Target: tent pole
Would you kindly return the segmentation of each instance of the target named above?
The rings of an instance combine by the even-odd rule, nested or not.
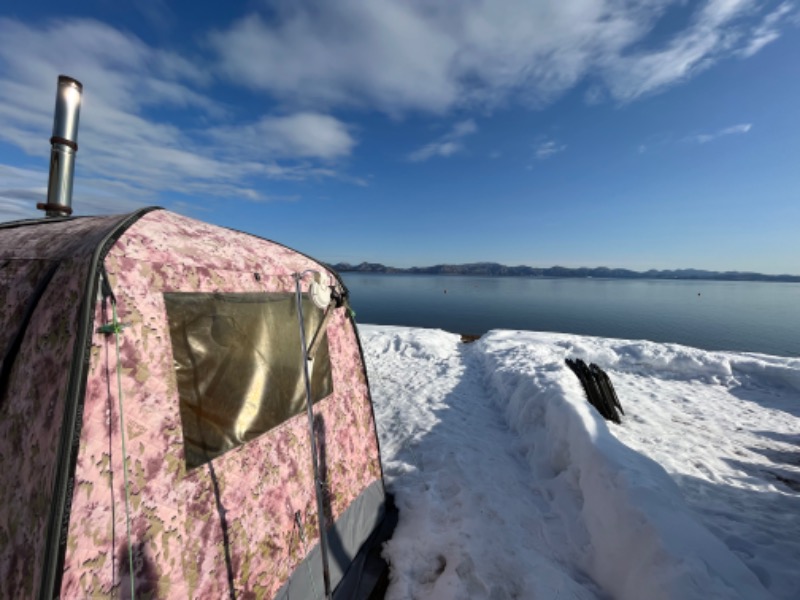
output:
[[[294,273],[296,301],[302,348],[303,369],[306,393],[306,404],[309,426],[309,431],[317,506],[319,533],[325,595],[326,600],[332,600],[330,585],[327,536],[326,535],[327,525],[324,510],[324,503],[318,465],[316,437],[314,431],[314,421],[309,373],[308,368],[308,356],[302,307],[301,280],[307,274],[315,271],[307,270],[300,274]]]

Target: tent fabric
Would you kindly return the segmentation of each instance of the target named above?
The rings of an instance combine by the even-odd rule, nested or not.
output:
[[[130,584],[116,374],[121,369],[130,483],[132,543],[137,594],[165,597],[273,597],[305,557],[306,551],[296,540],[295,514],[299,512],[309,550],[319,542],[306,415],[295,416],[272,430],[192,470],[186,470],[176,381],[163,293],[293,292],[293,273],[315,268],[334,286],[337,280],[318,262],[271,242],[158,210],[144,215],[112,245],[104,262],[124,327],[118,364],[113,337],[96,332],[92,335],[82,422],[60,592],[64,598],[107,597]],[[342,306],[333,312],[327,331],[334,392],[314,405],[328,517],[337,522],[354,500],[376,481],[382,486],[378,446],[364,367],[353,323]],[[93,315],[97,325],[110,321],[110,308],[97,301]],[[80,302],[80,293],[74,289],[75,302]]]
[[[31,597],[38,591],[38,578],[45,560],[57,462],[71,364],[88,270],[92,254],[105,237],[124,217],[116,216],[55,222],[47,225],[1,226],[0,263],[0,358],[5,379],[0,386],[0,559],[0,596],[11,598]],[[48,284],[37,294],[33,293],[47,272],[51,274]],[[10,347],[17,337],[20,343],[15,350]],[[22,318],[26,311],[32,311],[29,321]],[[24,333],[19,329],[22,324],[27,325]]]

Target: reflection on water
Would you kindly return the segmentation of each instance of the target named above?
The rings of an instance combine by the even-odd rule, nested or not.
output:
[[[400,275],[344,273],[343,277],[351,293],[351,301],[360,323],[440,328],[458,333],[481,334],[491,329],[521,329],[680,343],[701,348],[746,351],[788,356],[800,356],[800,284],[786,283],[649,280],[582,279]]]

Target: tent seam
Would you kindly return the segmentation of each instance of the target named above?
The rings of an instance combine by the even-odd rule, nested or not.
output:
[[[111,247],[125,231],[147,213],[160,209],[160,207],[147,207],[127,216],[110,231],[96,247],[90,260],[70,367],[56,461],[51,505],[48,520],[38,598],[42,600],[48,600],[59,597],[64,565],[74,482],[80,436],[85,389],[89,366],[89,354],[87,350],[91,343],[94,320],[94,308],[99,282],[99,266],[109,252]]]

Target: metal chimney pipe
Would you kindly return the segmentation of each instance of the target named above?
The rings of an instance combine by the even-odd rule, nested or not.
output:
[[[61,74],[58,79],[53,130],[51,140],[51,150],[47,202],[37,204],[38,209],[45,210],[47,217],[69,216],[72,212],[72,197],[75,157],[78,149],[77,137],[83,86],[79,81]]]

